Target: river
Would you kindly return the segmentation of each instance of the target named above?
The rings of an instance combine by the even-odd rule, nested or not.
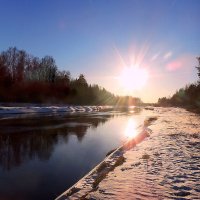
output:
[[[126,111],[116,111],[81,113],[74,113],[51,115],[39,115],[31,116],[19,115],[18,117],[10,118],[5,117],[0,118],[0,199],[8,200],[15,199],[28,200],[37,199],[54,199],[64,191],[75,183],[101,161],[105,158],[107,152],[121,145],[126,141],[129,136],[127,133],[128,127],[130,130],[130,121],[135,123],[131,128],[136,128],[142,124],[145,118],[150,111],[139,109],[134,109]]]

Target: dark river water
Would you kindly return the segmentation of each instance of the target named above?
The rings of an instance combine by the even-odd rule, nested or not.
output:
[[[146,115],[144,110],[134,110],[127,112],[113,112],[81,113],[63,115],[49,116],[29,116],[14,118],[0,118],[0,199],[7,200],[14,199],[18,199],[22,200],[27,199],[31,200],[34,199],[53,199],[55,198],[76,182],[106,157],[107,152],[120,145],[128,138],[125,134],[130,119],[134,121],[137,126],[142,123]]]

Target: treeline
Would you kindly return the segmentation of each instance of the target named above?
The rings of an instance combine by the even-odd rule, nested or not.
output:
[[[196,109],[200,111],[200,57],[197,57],[198,62],[198,66],[196,67],[198,76],[199,79],[197,83],[190,84],[185,86],[185,87],[178,90],[172,97],[166,98],[167,97],[159,98],[158,101],[158,105],[163,106],[172,106],[185,107],[191,109]]]
[[[106,90],[102,88],[97,85],[92,85],[88,84],[83,74],[82,74],[76,79],[72,78],[69,71],[63,71],[59,70],[53,57],[47,56],[40,58],[33,56],[29,54],[23,50],[19,50],[15,47],[12,47],[7,50],[0,53],[0,102],[12,102],[35,103],[61,103],[85,105],[100,105],[104,104],[109,105],[134,105],[142,103],[139,98],[135,98],[128,96],[124,97],[116,96]]]

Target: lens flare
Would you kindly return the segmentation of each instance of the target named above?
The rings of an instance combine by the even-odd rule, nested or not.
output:
[[[124,69],[121,74],[119,78],[120,82],[124,89],[130,92],[135,90],[139,90],[144,87],[147,82],[148,78],[148,74],[147,70],[137,67],[132,67],[128,68],[124,68]]]
[[[129,120],[126,127],[125,132],[125,136],[129,139],[130,139],[134,138],[137,134],[136,128],[136,124],[134,120],[133,119],[129,119]]]

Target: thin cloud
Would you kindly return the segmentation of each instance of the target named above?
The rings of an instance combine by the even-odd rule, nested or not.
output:
[[[166,70],[169,71],[176,71],[182,69],[185,71],[186,70],[191,70],[191,67],[195,65],[195,56],[193,55],[183,55],[174,60],[170,62],[166,65]]]
[[[170,51],[166,53],[163,57],[165,60],[171,57],[172,56],[172,52]]]
[[[151,59],[151,61],[153,61],[157,59],[160,54],[161,53],[157,53],[154,55],[153,56]]]
[[[175,71],[182,67],[183,63],[181,61],[177,60],[172,62],[171,62],[167,64],[166,69],[169,71]]]

